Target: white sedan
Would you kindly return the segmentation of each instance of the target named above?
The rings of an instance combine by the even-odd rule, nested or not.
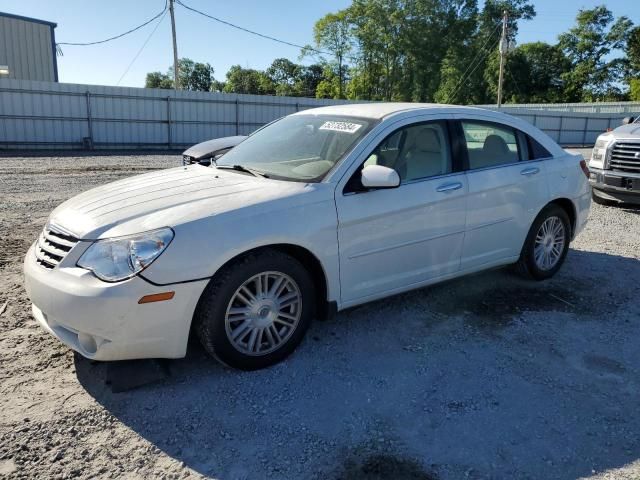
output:
[[[25,281],[35,318],[43,328],[86,357],[100,361],[155,357],[176,358],[185,356],[189,334],[194,330],[208,352],[226,364],[241,369],[259,369],[285,358],[300,343],[312,319],[373,300],[478,271],[513,264],[534,280],[553,277],[564,261],[570,242],[586,224],[591,198],[587,168],[582,158],[569,154],[534,126],[508,115],[475,108],[422,104],[373,103],[324,107],[289,115],[254,133],[208,168],[197,164],[137,176],[95,188],[63,203],[53,211],[39,238],[29,249],[24,263]]]

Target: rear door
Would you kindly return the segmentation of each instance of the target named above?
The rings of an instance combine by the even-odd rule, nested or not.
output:
[[[461,261],[461,270],[475,269],[490,266],[518,256],[533,220],[542,207],[547,203],[549,195],[545,172],[545,162],[541,160],[531,160],[526,134],[507,125],[478,118],[459,118],[456,130],[466,155],[466,175],[468,183],[468,196],[465,235]]]

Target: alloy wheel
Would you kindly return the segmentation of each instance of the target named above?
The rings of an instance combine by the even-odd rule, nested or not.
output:
[[[536,235],[534,246],[534,260],[538,268],[545,271],[553,269],[559,261],[562,255],[565,244],[565,239],[566,235],[564,225],[560,218],[556,216],[550,216],[541,225]]]
[[[268,354],[276,350],[290,338],[300,321],[302,309],[302,297],[299,286],[291,277],[281,272],[267,271],[253,276],[247,280],[236,290],[228,304],[225,316],[225,328],[228,339],[236,350],[246,355],[259,356]]]

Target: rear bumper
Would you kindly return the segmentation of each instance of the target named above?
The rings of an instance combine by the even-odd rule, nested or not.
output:
[[[160,287],[152,285],[138,277],[116,283],[102,282],[89,271],[75,267],[57,267],[49,271],[37,264],[33,246],[27,252],[24,264],[25,286],[31,302],[34,319],[47,331],[69,347],[88,358],[98,360],[118,360],[148,358],[179,358],[185,355],[192,316],[199,297],[205,286],[205,281]],[[174,290],[174,299],[155,303],[137,304],[142,296]]]
[[[632,173],[616,172],[607,170],[591,169],[589,182],[594,190],[594,194],[607,200],[614,200],[624,202],[640,204],[640,175]]]

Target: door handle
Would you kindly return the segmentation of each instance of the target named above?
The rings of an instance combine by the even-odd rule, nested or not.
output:
[[[528,176],[537,174],[540,171],[539,168],[535,167],[530,167],[524,169],[520,172],[522,176],[523,175]]]
[[[455,190],[462,188],[462,183],[458,182],[452,182],[454,183],[449,183],[443,184],[437,187],[436,191],[439,192],[447,192]]]

